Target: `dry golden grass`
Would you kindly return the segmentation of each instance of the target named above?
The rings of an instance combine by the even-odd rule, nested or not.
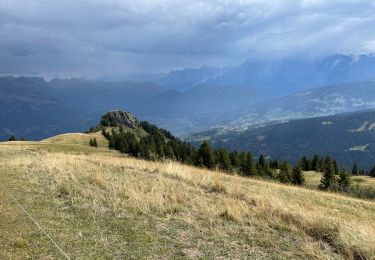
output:
[[[334,194],[224,174],[183,165],[173,162],[149,162],[121,156],[113,153],[73,154],[37,150],[31,153],[25,146],[8,144],[1,145],[0,149],[14,155],[7,159],[6,169],[15,169],[31,183],[37,184],[44,180],[48,189],[58,198],[64,198],[76,208],[87,208],[93,215],[112,214],[119,217],[126,212],[156,217],[163,225],[172,226],[176,222],[191,226],[194,232],[200,232],[206,240],[210,238],[227,250],[229,258],[316,258],[320,259],[331,258],[370,258],[375,256],[375,203]],[[193,249],[184,249],[188,254],[192,252],[198,257],[207,254]],[[206,248],[215,247],[207,242]]]
[[[368,188],[374,188],[375,190],[375,178],[374,178],[367,176],[353,176],[352,175],[351,180],[352,185],[358,185],[359,187]],[[305,172],[305,176],[307,184],[312,187],[315,187],[319,185],[321,180],[322,174],[314,171],[307,171],[309,172]]]
[[[88,145],[90,140],[90,139],[95,138],[97,139],[98,147],[108,148],[108,142],[100,132],[95,133],[91,133],[87,134],[83,133],[71,133],[63,134],[48,138],[43,140],[42,143],[60,144],[75,145]]]

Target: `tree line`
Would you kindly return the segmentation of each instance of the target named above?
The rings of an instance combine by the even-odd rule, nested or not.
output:
[[[95,138],[91,138],[89,142],[89,146],[97,148],[98,146],[97,139]]]
[[[134,157],[141,158],[148,160],[174,160],[183,163],[209,169],[217,169],[232,174],[238,174],[243,176],[268,178],[277,180],[282,183],[287,183],[297,185],[303,185],[305,181],[304,171],[311,171],[322,172],[321,182],[319,187],[324,190],[345,191],[350,188],[350,176],[364,174],[365,172],[359,169],[356,163],[353,167],[352,174],[339,166],[336,160],[329,157],[321,157],[317,154],[312,158],[303,157],[293,166],[287,161],[268,160],[263,154],[256,159],[251,152],[247,151],[243,152],[231,151],[222,148],[218,149],[213,149],[208,141],[204,140],[198,148],[194,148],[191,144],[183,141],[175,137],[169,132],[147,122],[140,122],[140,126],[149,134],[147,136],[139,137],[132,133],[127,131],[121,126],[117,132],[113,127],[109,132],[102,128],[102,134],[109,142],[109,148],[118,150],[123,153],[129,154]],[[368,174],[375,177],[375,165]]]
[[[10,141],[26,141],[27,140],[23,137],[22,137],[18,140],[17,139],[15,135],[13,135],[9,137],[8,140],[8,141],[12,142]]]

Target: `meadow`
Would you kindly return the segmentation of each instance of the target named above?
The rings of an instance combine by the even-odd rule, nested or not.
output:
[[[370,259],[375,256],[375,202],[301,187],[297,187],[210,171],[180,164],[175,162],[152,162],[131,158],[107,149],[105,140],[98,136],[99,148],[88,147],[88,142],[95,134],[73,134],[48,139],[41,142],[8,142],[0,144],[0,181],[12,195],[12,198],[0,186],[0,259],[48,258],[59,259],[65,257],[16,205],[12,199],[16,199],[38,222],[71,259],[170,259],[202,258],[217,259],[286,259]],[[307,172],[308,183],[313,183],[318,178]],[[365,180],[358,182],[364,185],[373,185]]]

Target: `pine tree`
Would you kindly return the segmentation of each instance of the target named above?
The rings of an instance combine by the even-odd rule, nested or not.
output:
[[[218,151],[217,158],[218,166],[220,169],[228,172],[231,171],[232,165],[231,166],[231,161],[229,157],[228,153],[226,149],[219,149]]]
[[[278,160],[271,160],[269,163],[270,168],[273,169],[279,169],[279,165]]]
[[[104,128],[102,128],[101,133],[107,140],[108,138],[108,134]]]
[[[241,174],[245,176],[249,176],[256,175],[256,171],[255,169],[253,160],[252,155],[250,152],[242,152],[239,157],[240,157],[240,165],[239,170]]]
[[[325,162],[323,158],[321,158],[319,162],[319,168],[318,172],[323,172],[323,171],[325,167]]]
[[[293,168],[292,175],[292,183],[296,185],[303,185],[305,182],[304,174],[300,167],[298,166],[297,166]]]
[[[171,146],[167,144],[164,149],[165,157],[168,159],[174,160],[175,158],[174,152],[172,147]]]
[[[327,157],[325,161],[325,166],[321,180],[320,187],[322,189],[331,189],[335,188],[336,180],[334,166],[332,161],[331,158]]]
[[[148,160],[157,159],[152,157],[152,151],[151,153],[150,143],[145,140],[147,139],[142,139],[139,144],[140,148],[140,152],[139,153],[141,158]],[[160,159],[159,157],[158,159]]]
[[[312,170],[316,172],[319,172],[320,170],[319,163],[320,159],[318,155],[316,155],[313,157],[312,164]]]
[[[341,191],[347,191],[350,186],[351,182],[350,179],[350,175],[347,173],[345,169],[343,169],[340,173],[338,183]]]
[[[92,142],[92,146],[97,148],[98,146],[97,140],[95,137]]]
[[[302,169],[302,170],[306,171],[310,171],[312,168],[312,164],[311,160],[310,160],[305,156],[304,156],[300,159],[299,164]]]
[[[271,171],[269,164],[264,155],[262,154],[259,158],[257,164],[256,163],[257,174],[263,176],[268,176],[272,177],[273,175],[273,171]]]
[[[234,151],[230,153],[229,157],[230,157],[232,167],[237,168],[239,167],[239,158],[238,153],[235,149]]]
[[[7,140],[10,141],[16,141],[16,137],[13,135]]]
[[[359,172],[358,167],[356,161],[355,164],[353,166],[352,171],[352,175],[356,175],[355,176],[359,175]]]
[[[277,177],[281,183],[290,183],[292,178],[291,173],[291,168],[288,162],[286,161],[285,161],[281,164],[279,172]]]
[[[214,167],[214,160],[212,151],[211,146],[207,140],[204,140],[201,145],[199,149],[198,150],[198,154],[197,152],[198,159],[197,163],[200,164],[205,167],[211,169]]]
[[[369,173],[370,178],[371,177],[374,177],[375,179],[375,164],[371,169]]]
[[[93,145],[93,139],[90,138],[89,142],[89,146],[92,147]]]
[[[110,149],[115,149],[115,137],[113,135],[109,135],[108,141],[108,145]]]
[[[158,156],[160,159],[164,159],[165,157],[164,149],[162,145],[160,144],[159,143],[156,147],[156,152]]]
[[[264,155],[263,154],[261,155],[260,156],[258,160],[258,163],[260,167],[265,168],[266,164],[266,160]]]
[[[335,175],[339,175],[339,170],[340,172],[339,167],[336,160],[333,160],[333,163]]]

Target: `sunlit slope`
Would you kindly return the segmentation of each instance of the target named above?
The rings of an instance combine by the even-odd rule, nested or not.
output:
[[[362,188],[371,188],[375,189],[375,178],[368,176],[352,176],[351,179],[351,185],[357,186],[357,185]],[[316,188],[320,183],[320,179],[321,181],[322,174],[317,172],[309,171],[310,172],[305,172],[306,185],[309,187]]]
[[[163,163],[150,162],[129,158],[117,153],[75,144],[62,146],[81,147],[85,151],[55,149],[59,144],[44,141],[40,143],[0,143],[0,180],[12,194],[40,223],[71,258],[131,258],[135,259],[156,258],[160,259],[175,258],[275,258],[316,259],[369,258],[375,256],[375,203],[338,195],[208,171],[171,162]],[[62,258],[61,254],[18,208],[0,187],[1,199],[0,206],[0,244],[0,258]]]
[[[108,142],[99,131],[96,133],[92,133],[88,134],[82,133],[70,133],[58,135],[50,138],[45,139],[41,142],[46,142],[54,144],[61,144],[80,145],[89,145],[90,138],[91,139],[95,138],[97,139],[98,147],[108,147]]]

